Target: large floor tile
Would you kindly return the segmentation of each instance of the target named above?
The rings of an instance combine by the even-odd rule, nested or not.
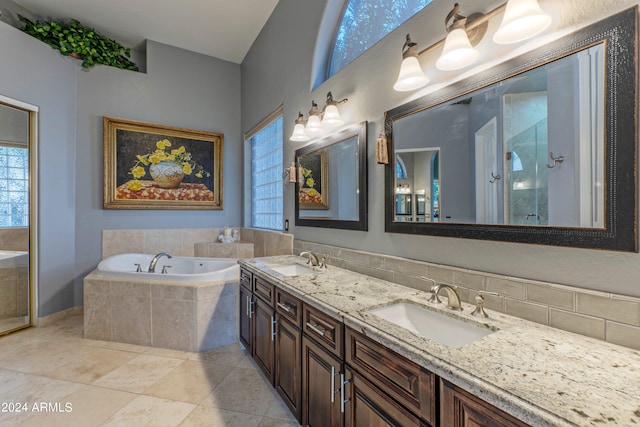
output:
[[[247,414],[239,412],[223,410],[217,408],[202,406],[197,406],[180,425],[180,427],[229,427],[233,426],[244,427],[258,427],[263,420],[261,416]]]
[[[196,407],[195,405],[183,402],[177,402],[145,395],[137,397],[113,415],[100,426],[120,426],[124,427],[139,426],[170,427],[179,425]]]
[[[145,394],[161,397],[174,400],[188,402],[198,404],[228,375],[229,371],[222,366],[210,362],[188,361],[182,363],[159,381],[145,390]]]
[[[141,354],[125,364],[97,380],[94,384],[105,387],[138,393],[142,393],[148,388],[157,382],[179,365],[185,362],[184,360],[145,355]]]

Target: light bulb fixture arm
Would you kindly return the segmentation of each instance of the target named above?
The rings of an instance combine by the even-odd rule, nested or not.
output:
[[[328,92],[326,98],[326,102],[323,111],[323,113],[326,108],[326,106],[332,105],[337,106],[341,105],[347,102],[349,98],[345,98],[339,101],[334,100],[331,92]]]

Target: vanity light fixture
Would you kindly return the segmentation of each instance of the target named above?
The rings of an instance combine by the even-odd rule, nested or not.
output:
[[[296,119],[294,128],[293,133],[290,138],[290,141],[299,142],[307,142],[310,138],[305,131],[305,125],[306,121],[303,114],[300,111],[297,119]]]
[[[304,142],[322,135],[328,129],[334,128],[345,123],[339,114],[338,106],[348,101],[347,97],[337,102],[334,100],[331,92],[327,92],[326,103],[323,109],[319,110],[318,106],[312,99],[312,106],[309,112],[309,119],[305,121],[304,116],[300,111],[295,123],[294,130],[289,141]]]
[[[498,44],[507,44],[516,43],[528,39],[537,35],[549,27],[552,20],[550,16],[543,12],[536,0],[509,0],[506,5],[505,13],[501,24],[499,28],[493,36],[493,41]]]
[[[444,43],[443,52],[436,62],[436,67],[441,70],[448,71],[462,69],[472,64],[478,59],[479,55],[478,51],[472,46],[465,28],[467,17],[461,15],[459,3],[455,3],[453,10],[449,12],[445,20],[445,27],[448,33]],[[449,25],[451,18],[454,21]],[[484,29],[486,32],[486,25]]]
[[[429,82],[429,78],[425,75],[419,62],[419,57],[443,46],[443,52],[436,62],[436,68],[445,71],[457,70],[467,67],[475,62],[479,56],[478,51],[474,48],[482,39],[486,33],[489,20],[505,11],[501,25],[494,35],[493,39],[495,43],[501,44],[521,42],[537,35],[549,27],[552,18],[541,10],[536,0],[510,0],[485,14],[481,13],[475,13],[465,17],[460,14],[460,5],[456,3],[445,19],[445,27],[448,33],[447,37],[418,52],[418,44],[413,42],[408,33],[402,49],[403,59],[397,81],[394,85],[394,89],[398,91],[410,91],[423,87]]]

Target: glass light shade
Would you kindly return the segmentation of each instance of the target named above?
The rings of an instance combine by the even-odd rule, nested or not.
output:
[[[507,4],[503,19],[499,28],[493,36],[493,41],[498,44],[508,44],[520,42],[535,36],[548,28],[552,20],[550,16],[544,13],[538,4],[537,0],[509,0]]]
[[[401,66],[398,78],[393,88],[398,91],[408,91],[417,89],[424,86],[429,82],[429,78],[423,72],[417,57],[413,56],[409,56],[403,60]]]
[[[320,119],[318,115],[310,115],[306,125],[305,131],[308,136],[312,137],[317,136],[325,132],[321,125]]]
[[[464,29],[459,28],[450,31],[446,38],[442,54],[436,62],[436,67],[441,70],[446,71],[455,70],[467,67],[473,63],[478,59],[479,55],[478,51],[471,45],[467,34]]]
[[[341,117],[339,113],[338,109],[336,105],[327,105],[325,109],[321,123],[323,126],[330,127],[334,127],[341,126],[344,122]]]
[[[290,138],[290,141],[300,142],[304,142],[309,140],[311,138],[305,132],[305,128],[303,124],[299,123],[294,126],[294,128],[293,132]]]

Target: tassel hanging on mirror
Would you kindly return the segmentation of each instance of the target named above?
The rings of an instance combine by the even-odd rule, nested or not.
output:
[[[379,164],[388,164],[389,162],[387,140],[385,133],[381,132],[377,138],[376,153],[376,162]]]

